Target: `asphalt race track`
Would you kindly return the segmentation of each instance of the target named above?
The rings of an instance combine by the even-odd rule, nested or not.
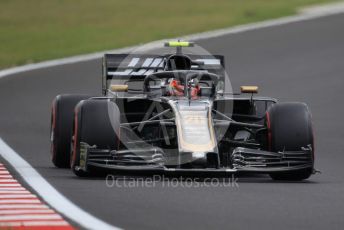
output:
[[[188,187],[184,186],[172,187],[164,186],[160,183],[153,187],[122,188],[118,187],[107,188],[104,179],[78,179],[70,170],[54,168],[50,161],[49,142],[50,110],[51,102],[55,95],[62,93],[80,93],[101,94],[101,60],[96,60],[42,69],[14,75],[0,80],[0,136],[46,178],[52,185],[78,205],[92,214],[116,226],[128,229],[159,229],[163,227],[168,229],[185,228],[204,229],[208,228],[241,229],[275,229],[342,229],[344,225],[344,174],[343,170],[344,156],[344,124],[343,120],[344,108],[344,15],[336,15],[323,18],[225,36],[201,41],[199,44],[213,53],[225,54],[233,87],[239,90],[239,85],[259,85],[261,95],[273,96],[283,101],[303,101],[309,105],[313,114],[316,139],[316,168],[322,172],[301,183],[275,183],[268,177],[240,177],[238,181],[239,187]]]

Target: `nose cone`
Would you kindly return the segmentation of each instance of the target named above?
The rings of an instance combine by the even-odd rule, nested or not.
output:
[[[196,168],[218,168],[219,166],[219,157],[218,153],[212,152],[193,152],[192,155],[192,165]]]
[[[193,152],[192,155],[192,164],[196,166],[196,165],[198,166],[205,167],[207,164],[207,158],[206,153],[202,152]]]

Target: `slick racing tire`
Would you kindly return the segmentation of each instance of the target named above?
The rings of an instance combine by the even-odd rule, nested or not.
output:
[[[70,142],[72,134],[72,129],[74,109],[78,102],[85,99],[89,98],[91,96],[83,95],[70,95],[66,94],[56,96],[52,103],[51,122],[50,136],[51,140],[51,151],[52,161],[55,166],[61,168],[66,168],[70,167]]]
[[[298,181],[306,179],[313,173],[314,151],[314,141],[311,114],[306,104],[295,102],[288,103],[278,103],[269,108],[266,115],[266,121],[268,129],[268,142],[269,150],[274,152],[285,151],[300,151],[304,147],[311,146],[312,150],[312,158],[311,162],[312,166],[305,169],[271,174],[269,175],[275,180],[281,180]]]
[[[108,100],[102,99],[92,99],[79,102],[75,109],[74,118],[72,145],[72,153],[70,161],[71,167],[74,173],[78,176],[83,177],[96,175],[96,172],[87,166],[87,159],[81,154],[83,146],[86,144],[90,146],[95,146],[99,149],[117,150],[120,144],[118,136],[120,127],[120,113],[116,104]]]

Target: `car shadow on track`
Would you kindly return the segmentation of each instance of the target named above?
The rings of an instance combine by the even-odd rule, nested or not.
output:
[[[237,174],[215,175],[202,173],[194,174],[180,174],[168,175],[164,174],[140,173],[132,173],[104,172],[88,177],[80,177],[74,176],[70,179],[80,180],[103,181],[109,179],[120,181],[138,181],[163,180],[168,181],[172,180],[180,182],[180,183],[194,181],[205,183],[211,183],[212,181],[216,181],[221,183],[225,183],[235,181],[242,183],[265,183],[269,184],[274,183],[302,184],[317,184],[317,182],[313,180],[291,181],[281,181],[273,180],[270,176],[265,174],[243,173]]]

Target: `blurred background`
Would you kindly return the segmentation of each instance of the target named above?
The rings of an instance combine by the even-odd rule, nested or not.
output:
[[[302,7],[314,4],[318,4],[331,2],[331,0],[209,0],[99,0],[29,0],[0,0],[0,69],[52,59],[139,44],[163,38],[170,38],[188,34],[280,17],[295,14]]]

